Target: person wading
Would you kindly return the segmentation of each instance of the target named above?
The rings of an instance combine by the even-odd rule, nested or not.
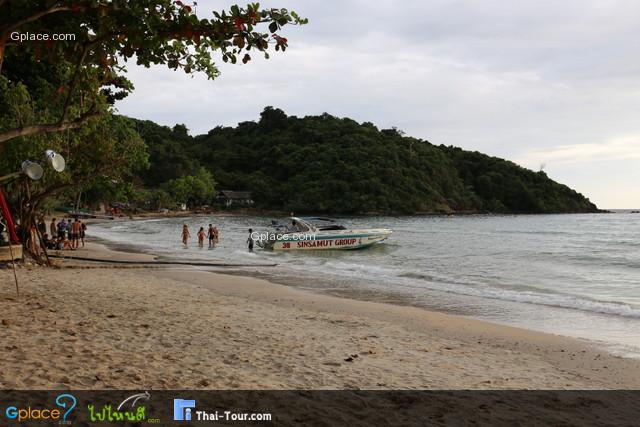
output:
[[[187,244],[188,246],[188,241],[191,236],[188,228],[187,224],[185,224],[183,225],[182,236],[182,242],[186,248]]]

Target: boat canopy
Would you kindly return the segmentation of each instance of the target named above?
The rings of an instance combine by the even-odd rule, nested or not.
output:
[[[331,218],[323,217],[302,217],[298,218],[292,217],[292,219],[300,219],[308,221],[316,221],[331,222],[335,222],[335,220]]]
[[[298,229],[298,231],[318,231],[341,230],[345,230],[345,227],[336,223],[334,219],[322,217],[290,217],[291,221]],[[321,224],[316,224],[319,222]]]

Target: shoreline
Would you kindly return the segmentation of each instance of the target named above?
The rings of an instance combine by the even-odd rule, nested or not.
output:
[[[381,213],[373,212],[357,214],[299,214],[303,216],[324,216],[332,218],[348,218],[389,217],[439,217],[460,216],[464,217],[471,216],[533,216],[556,215],[579,215],[625,213],[631,214],[635,212],[615,212],[619,211],[630,211],[634,209],[599,209],[598,211],[580,212],[545,212],[541,213],[533,212],[482,212],[478,211],[428,212],[407,214],[393,213]],[[172,211],[168,213],[154,212],[147,212],[132,214],[123,214],[109,218],[105,217],[87,218],[82,219],[91,223],[105,223],[121,221],[138,221],[152,219],[167,219],[199,216],[220,217],[230,216],[249,217],[259,216],[270,217],[289,217],[289,211],[251,210],[242,209],[240,210],[219,210],[207,212],[191,211]],[[49,220],[53,217],[59,218],[75,216],[65,212],[59,212],[45,216]]]
[[[87,263],[62,261],[60,269],[22,268],[18,271],[22,296],[15,299],[9,270],[0,270],[2,327],[7,337],[0,355],[7,362],[0,376],[1,388],[94,388],[311,389],[640,389],[640,361],[612,355],[578,339],[511,327],[415,307],[354,300],[292,288],[252,277],[191,268],[129,268],[91,265]],[[85,252],[114,259],[153,259],[151,255],[115,251],[93,243]]]
[[[515,327],[521,329],[566,337],[587,343],[613,355],[640,360],[640,347],[634,343],[622,343],[608,340],[602,335],[584,333],[574,334],[564,328],[548,328],[541,324],[533,324],[526,322],[499,320],[477,314],[470,309],[453,308],[437,304],[429,304],[422,301],[417,302],[410,296],[387,289],[382,291],[374,291],[353,287],[333,287],[330,281],[324,282],[325,286],[318,286],[316,282],[323,282],[321,277],[308,278],[296,271],[285,271],[286,263],[279,263],[266,265],[226,265],[219,271],[226,274],[242,277],[250,277],[263,280],[280,285],[320,295],[328,295],[340,298],[418,308],[433,312],[452,315],[474,320],[484,321],[493,324]],[[155,256],[157,260],[165,262],[175,259],[166,254],[155,254],[153,250],[131,244],[124,244],[106,239],[96,238],[102,244],[111,249],[134,253],[142,253]],[[571,307],[548,305],[545,309],[564,311],[568,313],[584,313]],[[528,303],[510,300],[489,300],[497,301],[501,304],[512,304],[511,311],[515,305]],[[608,313],[586,311],[588,315],[603,316],[613,316]],[[262,270],[261,267],[276,267]],[[210,261],[222,262],[218,259]]]

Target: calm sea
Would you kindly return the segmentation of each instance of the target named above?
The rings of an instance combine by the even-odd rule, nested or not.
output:
[[[195,217],[105,223],[90,225],[89,234],[118,244],[132,244],[148,252],[169,258],[201,260],[223,260],[236,263],[278,263],[276,268],[247,268],[250,273],[265,276],[280,283],[355,298],[413,305],[526,328],[597,341],[615,353],[640,357],[640,215],[620,212],[608,214],[431,217],[393,217],[337,218],[348,227],[389,227],[395,232],[387,242],[368,249],[353,251],[328,251],[279,253],[260,250],[250,254],[245,248],[249,228],[265,231],[272,218],[256,217]],[[213,223],[220,229],[220,244],[214,249],[198,248],[194,238],[186,250],[179,241],[183,223],[188,224],[194,237],[198,228]]]

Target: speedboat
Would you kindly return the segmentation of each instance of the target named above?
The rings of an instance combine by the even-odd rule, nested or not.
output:
[[[356,229],[350,230],[328,218],[314,217],[289,217],[289,224],[282,224],[272,221],[273,230],[266,233],[256,233],[257,244],[262,248],[280,251],[301,250],[325,250],[348,249],[361,249],[386,240],[393,232],[389,229]]]

